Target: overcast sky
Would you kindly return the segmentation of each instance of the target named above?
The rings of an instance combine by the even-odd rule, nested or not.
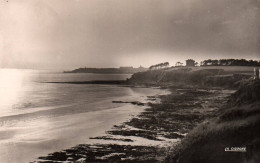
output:
[[[33,68],[61,68],[65,69],[81,67],[81,66],[92,67],[146,66],[165,61],[169,61],[172,66],[178,61],[184,62],[185,59],[192,58],[198,61],[210,58],[233,58],[260,59],[260,0],[7,0],[0,0],[0,67]]]

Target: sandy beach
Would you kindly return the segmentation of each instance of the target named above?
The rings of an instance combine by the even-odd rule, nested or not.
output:
[[[204,89],[184,88],[182,89],[173,87],[169,88],[170,92],[170,95],[167,89],[164,95],[158,95],[147,96],[147,101],[141,101],[140,103],[128,103],[130,108],[143,103],[144,102],[144,106],[137,106],[142,108],[137,112],[133,112],[133,116],[126,118],[119,123],[119,121],[114,122],[115,124],[109,127],[106,128],[106,132],[100,132],[96,135],[90,135],[91,140],[86,143],[82,143],[76,146],[51,153],[47,155],[43,155],[34,161],[41,163],[48,162],[48,160],[56,162],[63,161],[74,162],[78,161],[89,162],[106,162],[110,161],[121,162],[150,161],[151,162],[162,161],[167,151],[166,149],[180,141],[195,126],[206,119],[215,115],[217,110],[220,108],[232,91],[217,89],[208,90]]]
[[[27,110],[19,114],[0,117],[1,125],[0,134],[1,132],[0,141],[0,158],[1,162],[14,163],[28,162],[36,160],[38,156],[46,155],[49,153],[62,150],[82,143],[91,143],[104,142],[101,140],[90,139],[88,138],[103,135],[115,125],[119,125],[137,115],[144,110],[144,106],[133,105],[129,103],[113,104],[112,100],[133,101],[145,102],[148,96],[163,94],[167,94],[166,90],[155,89],[151,88],[131,88],[132,92],[126,96],[123,96],[119,98],[111,98],[101,102],[100,104],[94,103],[84,104],[86,108],[97,107],[91,110],[90,108],[88,112],[77,113],[73,113],[73,106],[63,106],[56,108],[43,108]],[[64,115],[59,115],[61,111]]]
[[[71,146],[85,142],[89,142],[89,137],[97,136],[105,133],[105,131],[110,129],[114,124],[120,123],[128,119],[132,115],[138,114],[141,110],[140,108],[136,108],[136,106],[127,105],[125,106],[113,109],[76,114],[68,116],[63,116],[55,118],[41,118],[27,122],[20,122],[12,126],[7,126],[1,129],[1,162],[26,162],[33,161],[36,157],[41,155],[45,155],[51,152],[58,151],[62,149],[71,147]],[[3,140],[4,136],[11,138],[12,140],[9,139]]]

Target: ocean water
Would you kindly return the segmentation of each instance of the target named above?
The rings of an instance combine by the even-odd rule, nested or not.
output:
[[[56,72],[46,71],[26,70],[4,69],[0,69],[0,117],[9,115],[13,115],[39,111],[40,110],[48,110],[68,106],[73,106],[75,112],[82,112],[89,111],[89,109],[100,109],[98,108],[93,108],[81,107],[81,105],[93,103],[102,101],[107,99],[114,98],[126,95],[129,93],[127,89],[123,90],[119,87],[104,85],[82,85],[60,84],[43,83],[43,82],[60,81],[79,81],[102,80],[123,80],[131,76],[127,74],[120,75],[94,74],[67,74]],[[65,109],[64,112],[65,115]]]
[[[148,95],[156,95],[166,93],[161,90],[149,88],[135,88],[112,85],[87,85],[48,83],[43,82],[55,82],[105,80],[123,80],[130,77],[130,74],[66,74],[59,72],[50,71],[6,69],[0,69],[0,162],[28,162],[34,160],[38,157],[55,151],[64,149],[82,143],[89,143],[89,136],[99,136],[109,129],[115,124],[123,122],[132,115],[138,114],[142,109],[130,104],[124,104],[112,103],[113,100],[132,101],[144,101]]]

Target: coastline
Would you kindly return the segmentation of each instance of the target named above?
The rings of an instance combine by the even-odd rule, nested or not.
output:
[[[95,137],[91,137],[94,143],[83,144],[58,152],[52,153],[46,156],[41,156],[36,162],[61,161],[78,162],[76,161],[89,162],[124,161],[128,162],[143,161],[162,161],[169,147],[178,142],[191,130],[198,124],[208,118],[216,116],[217,110],[221,108],[229,95],[233,92],[226,91],[222,89],[212,89],[212,90],[195,87],[185,87],[181,88],[179,87],[169,87],[171,93],[166,95],[161,95],[158,97],[152,96],[148,96],[149,101],[144,107],[145,109],[141,112],[127,121],[125,121],[119,125],[114,125],[112,129],[107,130],[105,134],[101,134]],[[157,97],[160,99],[161,103],[153,103]]]
[[[1,158],[1,162],[27,162],[35,160],[38,157],[42,155],[46,155],[51,152],[58,151],[69,148],[82,143],[97,143],[104,142],[103,140],[93,139],[88,139],[91,137],[97,137],[104,134],[114,126],[124,122],[139,114],[144,110],[144,106],[138,106],[127,103],[121,104],[113,104],[112,100],[135,101],[139,100],[145,102],[147,96],[162,94],[168,93],[166,90],[147,88],[131,88],[128,96],[123,96],[119,98],[108,100],[106,105],[114,106],[114,108],[93,110],[93,109],[85,113],[67,114],[53,118],[54,117],[47,117],[43,118],[39,117],[41,110],[37,111],[34,113],[28,113],[36,116],[31,120],[25,120],[30,115],[16,115],[20,119],[18,124],[18,120],[12,121],[8,124],[1,124],[4,125],[9,125],[5,127],[3,125],[1,129],[1,149],[0,154]],[[2,121],[6,121],[10,118],[13,118],[13,116],[9,117],[3,117]],[[56,110],[52,109],[46,112],[54,113]],[[16,133],[15,137],[9,137],[11,133]],[[13,153],[18,153],[15,155],[11,154]],[[68,108],[64,108],[63,110]]]

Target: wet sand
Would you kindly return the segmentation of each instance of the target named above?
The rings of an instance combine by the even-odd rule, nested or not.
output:
[[[13,133],[12,143],[8,139],[5,141],[1,140],[1,162],[27,162],[32,161],[38,156],[73,146],[73,145],[85,142],[89,142],[88,138],[104,134],[106,130],[109,130],[114,124],[121,123],[127,119],[130,115],[134,115],[138,114],[142,110],[130,105],[121,107],[102,111],[97,111],[78,114],[73,115],[47,119],[43,118],[28,122],[21,122],[13,127],[8,127],[8,131],[1,127],[2,133],[7,133],[9,138]]]
[[[0,139],[0,162],[14,163],[29,162],[35,160],[40,156],[53,152],[72,147],[78,144],[85,143],[97,143],[96,139],[89,139],[89,138],[103,135],[115,125],[128,121],[131,117],[137,115],[144,110],[145,107],[133,105],[128,103],[124,104],[120,104],[119,106],[105,110],[99,110],[86,112],[82,113],[66,114],[62,116],[55,116],[51,117],[38,113],[42,111],[42,109],[28,114],[13,115],[5,117],[1,117]],[[139,100],[144,102],[147,95],[163,94],[166,92],[158,89],[144,88],[136,88],[132,95],[130,96],[119,98],[119,100]],[[68,106],[64,106],[63,111],[66,110],[69,112]],[[55,113],[55,109],[48,110]],[[112,104],[112,99],[108,102]],[[60,112],[58,108],[56,110]]]
[[[147,108],[138,115],[127,121],[118,125],[115,125],[105,133],[91,138],[94,142],[86,144],[81,144],[72,148],[49,154],[50,155],[39,157],[38,162],[48,162],[49,159],[53,162],[63,161],[74,162],[107,162],[112,161],[119,162],[154,161],[163,161],[167,151],[166,149],[182,139],[191,130],[198,124],[212,117],[216,116],[218,110],[224,105],[232,91],[219,89],[207,89],[185,88],[170,88],[171,94],[161,96],[148,96],[149,101],[142,107]],[[159,103],[154,102],[159,98],[161,102]]]

